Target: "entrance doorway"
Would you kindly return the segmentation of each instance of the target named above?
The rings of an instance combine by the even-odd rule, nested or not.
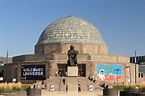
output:
[[[86,75],[86,64],[78,64],[78,76],[80,76],[85,77]]]
[[[65,64],[58,64],[58,75],[60,76],[64,76],[62,77],[66,76],[67,70],[67,65]]]

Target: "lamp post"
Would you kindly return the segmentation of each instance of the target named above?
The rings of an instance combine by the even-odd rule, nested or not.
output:
[[[136,50],[135,53],[135,85],[136,83],[136,76],[137,78],[136,73]]]
[[[15,71],[16,69],[15,74],[15,80],[13,81],[17,82],[17,65],[15,65]]]

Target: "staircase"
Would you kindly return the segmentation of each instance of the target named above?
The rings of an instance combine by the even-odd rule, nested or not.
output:
[[[101,90],[104,89],[100,86],[99,86],[97,81],[95,82],[92,81],[85,77],[79,77],[78,79],[78,83],[81,84],[82,90],[83,91],[88,91],[89,90],[89,86],[92,85],[93,87],[93,91]]]
[[[51,78],[46,80],[47,85],[47,89],[50,89],[50,85],[54,85],[55,86],[55,90],[61,91],[65,91],[66,90],[66,86],[68,82],[67,83],[67,79],[68,77],[60,77],[62,78],[58,77],[60,78],[54,77]],[[93,83],[95,82],[91,81],[85,77],[78,77],[78,82],[81,86],[81,90],[84,91],[88,91],[89,86],[92,85],[93,86],[93,90],[95,91],[98,90],[102,90],[103,88],[97,84],[99,83],[97,82]],[[64,78],[66,82],[65,83],[64,85],[62,81],[63,78]]]
[[[66,91],[66,87],[67,83],[71,82],[72,81],[66,79],[68,78],[70,77],[50,77],[50,78],[44,81],[47,85],[47,90],[50,90],[50,86],[53,85],[55,86],[55,91]],[[93,91],[95,91],[104,90],[102,89],[104,88],[99,85],[98,84],[97,80],[95,83],[87,78],[85,77],[77,77],[76,81],[77,80],[78,80],[78,84],[82,85],[81,86],[81,91],[89,91],[89,86],[92,85],[93,87]],[[42,86],[42,82],[41,81],[37,81],[39,82],[35,83],[35,85],[39,85]],[[65,79],[65,80],[66,81],[64,85],[62,79]],[[106,81],[105,84],[108,84]]]

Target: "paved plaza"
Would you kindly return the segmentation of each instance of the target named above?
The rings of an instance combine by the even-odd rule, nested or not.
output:
[[[100,91],[92,91],[94,92],[85,91],[74,93],[76,92],[72,92],[58,91],[53,91],[53,92],[46,90],[42,90],[42,95],[40,96],[103,96],[103,92],[99,90]]]

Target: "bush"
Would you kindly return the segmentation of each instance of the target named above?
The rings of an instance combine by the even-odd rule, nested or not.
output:
[[[119,86],[115,85],[113,87],[114,89],[118,89],[119,91],[123,91],[125,86],[123,85],[117,85]]]
[[[139,91],[139,85],[132,84],[128,85],[130,84],[126,84],[122,85],[117,85],[119,86],[115,85],[112,87],[115,88],[116,90],[116,88],[120,91],[124,91],[137,92]]]
[[[25,85],[27,84],[23,85],[19,82],[17,83],[0,83],[0,93],[10,93],[18,91],[25,91],[29,86],[30,85]]]

